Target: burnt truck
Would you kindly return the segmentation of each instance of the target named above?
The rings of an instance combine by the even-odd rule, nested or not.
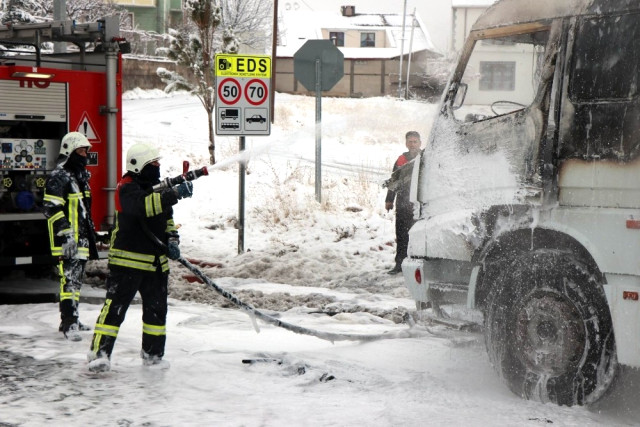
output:
[[[640,0],[500,0],[486,10],[473,25],[446,88],[425,149],[410,167],[411,194],[417,221],[410,231],[408,255],[402,265],[404,281],[422,313],[452,322],[481,324],[490,361],[511,390],[522,397],[564,405],[584,405],[598,400],[613,382],[620,365],[640,368],[640,44]]]
[[[114,215],[114,193],[118,178],[121,174],[122,122],[122,54],[129,50],[128,43],[119,36],[119,22],[116,16],[91,23],[77,23],[73,21],[55,21],[25,24],[8,24],[0,26],[0,275],[18,268],[38,275],[47,274],[58,259],[51,256],[47,224],[42,211],[45,181],[55,167],[62,137],[71,130],[83,133],[92,144],[87,170],[91,171],[92,203],[92,216],[98,230],[105,233],[112,227]]]

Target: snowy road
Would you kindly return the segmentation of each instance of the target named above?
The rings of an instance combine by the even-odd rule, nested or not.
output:
[[[630,403],[637,400],[637,389],[616,390],[617,396],[606,399],[596,408],[564,408],[522,400],[511,394],[492,371],[487,361],[480,336],[464,336],[393,339],[366,343],[350,342],[331,343],[313,337],[298,335],[272,326],[260,325],[261,333],[256,333],[248,316],[240,311],[172,300],[169,314],[167,356],[172,365],[167,371],[142,368],[139,357],[141,314],[139,305],[132,306],[122,327],[113,357],[112,372],[94,376],[86,370],[85,358],[91,334],[87,332],[82,342],[66,342],[56,330],[58,316],[56,304],[0,306],[0,358],[0,425],[137,426],[184,426],[207,425],[242,426],[308,426],[539,425],[570,426],[633,425],[640,417],[640,411]],[[364,313],[330,316],[308,314],[300,310],[290,310],[282,319],[319,330],[354,333],[377,333],[407,328]],[[100,306],[83,304],[83,322],[90,324],[97,316]],[[265,359],[272,360],[246,364],[242,359]]]
[[[481,335],[439,334],[362,343],[346,341],[332,343],[261,323],[258,334],[246,313],[223,307],[211,290],[188,281],[179,266],[172,266],[170,290],[175,299],[170,300],[166,357],[172,367],[164,372],[141,367],[139,355],[141,332],[141,305],[131,305],[114,351],[111,372],[97,377],[87,373],[86,359],[91,333],[85,333],[83,342],[66,342],[57,330],[59,315],[56,304],[0,305],[0,427],[9,426],[306,426],[627,426],[640,424],[640,371],[625,370],[610,394],[590,408],[569,408],[523,400],[512,394],[494,373],[488,361]],[[247,138],[247,147],[266,145],[270,149],[251,158],[247,189],[246,253],[239,255],[233,218],[237,211],[237,170],[218,167],[210,178],[195,181],[195,197],[176,205],[183,256],[211,263],[202,267],[209,277],[267,313],[278,312],[284,321],[322,331],[367,334],[406,330],[407,326],[392,320],[415,306],[399,277],[385,274],[393,264],[393,213],[384,212],[384,190],[377,185],[361,186],[357,180],[332,178],[324,183],[323,194],[329,202],[320,207],[314,202],[314,181],[290,163],[313,158],[313,98],[277,94],[277,121],[269,138]],[[404,131],[417,128],[426,137],[435,105],[381,98],[375,99],[328,99],[323,102],[323,159],[332,166],[333,175],[360,169],[374,177],[376,169],[389,169],[401,151]],[[153,98],[144,93],[123,102],[125,148],[135,141],[153,142],[164,147],[163,175],[176,175],[185,159],[198,166],[208,161],[205,112],[197,100],[183,96]],[[236,138],[217,138],[218,161],[233,157],[237,150]],[[81,321],[92,326],[102,305],[81,303]],[[243,364],[242,359],[267,359],[271,361]],[[345,209],[357,205],[363,210]]]

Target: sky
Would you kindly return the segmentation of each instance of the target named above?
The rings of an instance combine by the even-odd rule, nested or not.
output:
[[[194,196],[175,205],[175,222],[180,225],[181,252],[218,285],[271,317],[321,333],[306,336],[254,319],[225,300],[207,285],[194,282],[190,272],[174,261],[171,265],[167,345],[165,358],[170,364],[169,370],[143,367],[140,360],[141,306],[133,303],[123,324],[112,357],[112,371],[101,374],[88,373],[86,360],[91,332],[83,332],[83,342],[67,342],[57,330],[59,314],[55,303],[0,306],[0,426],[185,426],[208,425],[233,426],[537,426],[626,426],[640,423],[640,371],[625,369],[609,394],[591,407],[570,408],[523,400],[509,391],[489,364],[481,333],[455,331],[427,321],[416,309],[400,277],[385,274],[394,265],[394,215],[384,210],[385,191],[381,186],[397,156],[404,151],[404,132],[418,129],[425,144],[436,105],[390,98],[345,99],[327,98],[322,101],[322,190],[320,203],[315,195],[315,98],[276,93],[275,117],[270,136],[246,137],[247,152],[239,155],[237,137],[216,137],[216,163],[209,175],[194,181]],[[125,93],[123,130],[125,150],[135,142],[151,142],[160,146],[163,177],[179,175],[185,159],[195,168],[208,164],[206,114],[198,100],[185,94],[168,96],[159,91],[133,91]],[[82,323],[94,325],[104,294],[98,274],[107,272],[105,261],[90,262],[80,310]],[[247,163],[244,251],[238,254],[238,160]],[[378,340],[326,340],[318,337],[322,332],[349,335],[380,335]],[[408,317],[416,323],[412,327],[402,319]]]

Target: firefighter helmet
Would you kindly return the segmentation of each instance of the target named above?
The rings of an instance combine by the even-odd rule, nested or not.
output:
[[[91,144],[86,137],[86,136],[79,132],[69,132],[62,138],[60,150],[60,154],[65,156],[68,158],[76,149],[86,147],[87,149],[91,148]]]
[[[161,158],[159,151],[155,146],[143,143],[136,143],[127,150],[126,167],[127,171],[139,174],[146,165]]]

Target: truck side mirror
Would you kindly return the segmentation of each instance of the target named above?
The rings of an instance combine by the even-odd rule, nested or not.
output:
[[[457,86],[457,90],[455,96],[453,100],[452,107],[454,110],[458,109],[463,105],[466,95],[468,89],[468,85],[465,83],[459,83]]]

